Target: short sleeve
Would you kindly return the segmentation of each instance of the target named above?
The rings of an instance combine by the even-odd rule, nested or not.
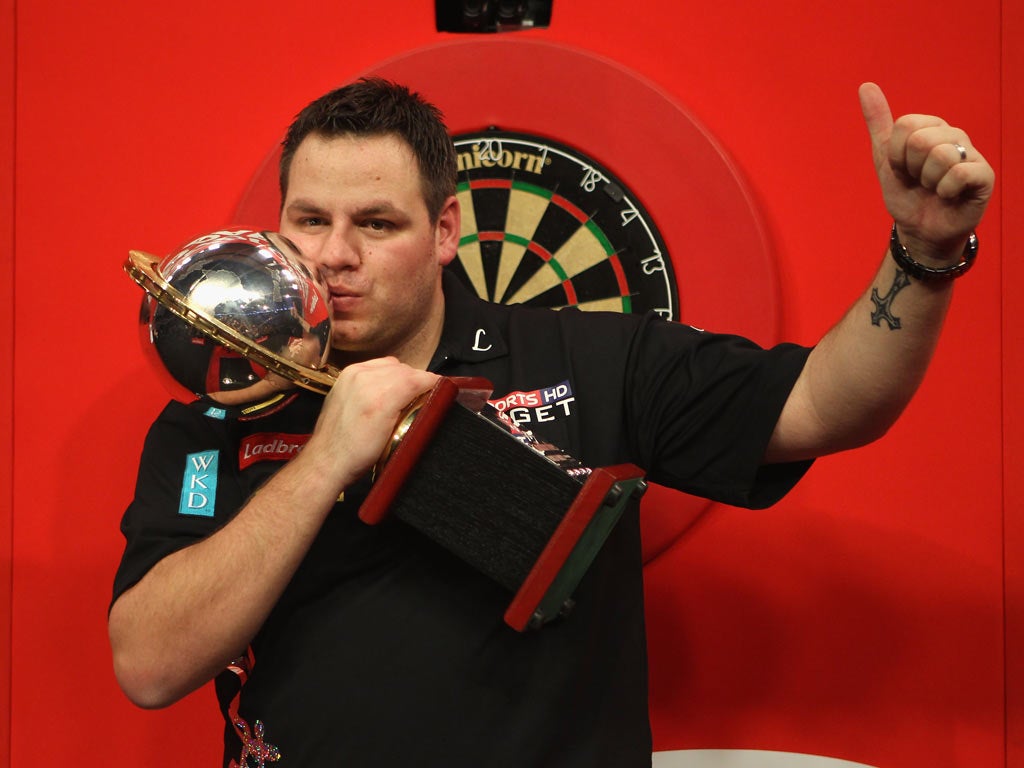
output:
[[[221,526],[238,510],[243,500],[235,469],[237,458],[229,447],[226,424],[204,416],[199,408],[172,402],[165,408],[148,432],[143,449],[133,498],[122,518],[121,531],[126,540],[125,549],[115,577],[113,595],[114,600],[137,582],[161,559],[204,538]]]
[[[633,342],[627,367],[626,411],[634,453],[652,481],[696,495],[739,506],[761,508],[775,503],[803,476],[811,462],[763,465],[762,460],[779,415],[811,350],[787,343],[765,350],[744,337],[714,334],[649,317],[641,324]]]

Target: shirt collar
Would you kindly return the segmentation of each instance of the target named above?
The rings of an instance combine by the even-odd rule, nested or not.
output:
[[[476,363],[508,355],[508,348],[502,329],[500,306],[480,299],[473,295],[456,276],[446,269],[442,273],[442,285],[445,301],[445,314],[441,339],[428,369],[434,372],[447,363],[458,362]]]

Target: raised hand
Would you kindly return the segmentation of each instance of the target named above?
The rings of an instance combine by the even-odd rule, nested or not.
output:
[[[864,83],[859,90],[861,107],[871,139],[874,161],[887,210],[896,222],[902,242],[915,257],[945,261],[959,259],[967,238],[979,223],[992,193],[994,182],[994,171],[962,129],[950,125],[940,117],[912,114],[894,120],[883,91],[874,83]]]

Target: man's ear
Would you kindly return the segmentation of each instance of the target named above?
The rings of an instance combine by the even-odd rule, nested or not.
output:
[[[438,217],[435,230],[438,259],[441,265],[448,265],[456,256],[461,235],[461,208],[457,197],[453,195],[447,198]]]

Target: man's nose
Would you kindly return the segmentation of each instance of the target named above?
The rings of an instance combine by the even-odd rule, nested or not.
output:
[[[322,242],[321,247],[316,255],[316,260],[322,270],[335,271],[358,267],[361,261],[357,245],[353,240],[353,235],[339,228],[332,231]]]

